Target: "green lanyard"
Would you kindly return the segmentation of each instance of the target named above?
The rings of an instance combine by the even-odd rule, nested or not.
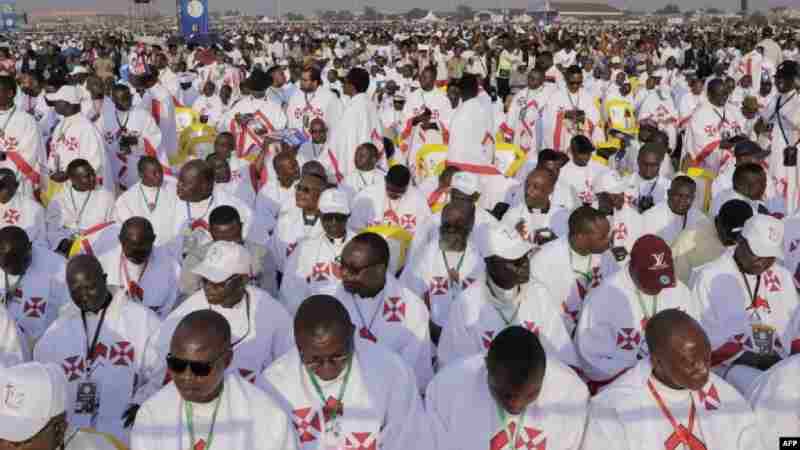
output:
[[[592,278],[593,280],[592,265],[592,259],[591,255],[589,255],[587,267],[586,271],[582,272],[574,268],[573,261],[573,250],[568,248],[568,251],[570,267],[575,274],[580,276],[585,280],[587,289],[591,286]]]
[[[337,405],[341,404],[350,376],[352,365],[352,355],[348,361],[345,373],[345,377],[339,391],[338,395],[336,399]],[[306,369],[313,386],[320,398],[324,408],[326,404],[325,396],[318,381],[312,371]],[[335,408],[331,411],[330,422],[335,422],[338,410]]]
[[[160,186],[157,190],[156,195],[153,203],[151,204],[148,200],[140,184],[139,189],[141,194],[143,198],[148,209],[151,213],[156,209],[160,194]]]
[[[510,438],[509,442],[512,450],[515,448],[515,444],[520,431],[524,425],[525,415],[527,411],[527,407],[520,415],[520,420],[515,428],[508,438]],[[495,402],[497,411],[498,418],[502,426],[504,431],[508,432],[507,416],[506,412],[500,405]]]
[[[190,449],[194,449],[196,443],[193,422],[193,408],[190,402],[185,402],[184,406],[187,424],[190,440]],[[212,420],[209,432],[206,440],[206,444],[203,450],[211,450],[211,448],[214,436],[214,429],[221,400],[223,394],[222,390],[217,398],[212,417]]]
[[[521,299],[517,304],[517,305],[511,317],[507,319],[501,310],[501,309],[494,305],[493,306],[498,314],[501,318],[505,325],[508,327],[513,325],[517,317],[521,307],[522,301]],[[487,286],[493,296],[497,298],[491,286],[487,282]]]
[[[441,252],[444,263],[448,273],[448,279],[452,286],[454,281],[450,277],[451,267],[447,258],[446,254],[443,249]],[[455,268],[456,273],[460,273],[461,268],[463,264],[466,253],[466,248],[462,253],[459,259]]]

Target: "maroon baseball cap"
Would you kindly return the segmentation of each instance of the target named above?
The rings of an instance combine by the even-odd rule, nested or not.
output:
[[[649,291],[656,291],[677,286],[671,249],[664,240],[657,236],[649,234],[641,237],[634,243],[630,256],[630,269],[640,287]]]

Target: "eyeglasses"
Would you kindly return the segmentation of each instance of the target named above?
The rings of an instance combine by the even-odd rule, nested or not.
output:
[[[306,358],[301,351],[300,355],[301,361],[306,367],[313,370],[323,367],[326,363],[332,366],[339,366],[346,363],[353,353],[353,339],[351,335],[347,342],[345,353],[328,357],[320,357]]]
[[[182,374],[188,366],[194,376],[203,377],[209,376],[214,367],[229,351],[226,350],[212,360],[207,362],[195,361],[191,361],[179,358],[171,354],[171,353],[167,355],[166,360],[167,366],[170,371],[175,374]]]

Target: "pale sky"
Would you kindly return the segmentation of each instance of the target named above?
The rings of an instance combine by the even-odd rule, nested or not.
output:
[[[416,7],[427,9],[432,8],[436,10],[454,10],[457,5],[466,4],[474,8],[523,7],[528,4],[528,0],[405,0],[401,2],[394,0],[223,0],[210,0],[210,10],[239,9],[247,13],[264,14],[274,14],[280,1],[281,12],[295,11],[303,13],[310,13],[321,6],[327,9],[341,9],[362,10],[365,4],[387,10],[408,9]],[[17,0],[18,8],[30,9],[39,8],[84,8],[97,9],[107,12],[116,12],[127,11],[127,1],[121,0]],[[674,0],[683,10],[700,7],[714,7],[738,12],[740,0]],[[616,0],[623,1],[636,9],[652,10],[662,7],[670,1],[664,0]],[[154,0],[164,12],[175,13],[175,0]],[[749,0],[750,9],[765,9],[773,0]],[[787,0],[796,3],[800,6],[800,0]]]

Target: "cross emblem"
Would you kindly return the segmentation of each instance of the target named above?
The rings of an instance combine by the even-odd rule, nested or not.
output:
[[[438,276],[434,276],[431,281],[430,288],[430,295],[446,295],[448,291],[449,287],[449,283],[447,277]]]
[[[90,356],[89,361],[92,363],[101,357],[107,359],[109,354],[108,352],[109,350],[107,346],[101,342],[98,342],[95,346],[94,350]]]
[[[704,127],[704,131],[708,137],[713,137],[716,131],[716,127],[715,127],[711,125],[708,125]]]
[[[475,283],[476,279],[475,278],[467,277],[469,278],[465,278],[462,282],[462,289],[466,289],[470,287],[471,285]]]
[[[81,377],[85,369],[84,361],[81,356],[73,356],[66,358],[62,364],[62,368],[68,381],[75,381]]]
[[[487,331],[483,333],[482,338],[481,336],[483,346],[485,350],[489,350],[490,347],[493,340],[494,335],[494,331]]]
[[[21,217],[20,212],[16,209],[10,208],[4,212],[3,220],[9,224],[13,225],[18,223]]]
[[[539,336],[541,329],[540,327],[536,325],[533,321],[523,321],[522,323],[523,327],[527,329],[531,332],[538,336]]]
[[[359,331],[359,336],[364,339],[370,341],[374,343],[377,343],[377,338],[371,331],[371,330],[365,327],[362,327]]]
[[[243,368],[239,368],[238,370],[241,377],[252,384],[255,384],[256,380],[256,374],[254,371],[247,369]]]
[[[719,409],[721,404],[718,393],[716,387],[712,384],[706,391],[702,390],[698,391],[700,402],[704,404],[705,408],[710,411]]]
[[[297,432],[300,443],[304,443],[311,442],[317,439],[318,432],[321,432],[321,427],[318,413],[314,411],[310,408],[304,408],[293,410],[293,423]]]
[[[293,252],[297,246],[297,242],[293,242],[288,244],[286,250],[286,257],[289,257]]]
[[[504,429],[502,429],[493,436],[490,441],[490,450],[500,450],[504,449],[509,442],[508,432]],[[513,422],[509,427],[514,427]]]
[[[31,297],[24,302],[23,308],[23,312],[25,316],[33,318],[41,318],[45,313],[46,306],[47,302],[41,297]]]
[[[614,226],[613,233],[613,239],[616,241],[622,241],[627,238],[628,232],[626,225],[623,223],[619,223]]]
[[[406,311],[406,303],[399,297],[389,297],[383,305],[383,313],[384,317],[387,322],[402,322],[405,317]]]
[[[633,328],[622,328],[617,334],[617,339],[616,341],[618,348],[625,350],[633,350],[639,347],[642,340],[641,335],[639,331]]]
[[[415,215],[411,214],[404,214],[400,219],[399,225],[408,231],[413,231],[416,227],[417,220]]]
[[[76,152],[79,150],[80,144],[79,139],[73,136],[63,138],[63,142],[65,146],[68,151]]]
[[[133,362],[135,353],[133,345],[129,342],[125,341],[119,341],[111,347],[110,356],[109,358],[113,365],[122,366],[130,366]]]
[[[524,427],[521,433],[517,437],[514,448],[516,449],[535,450],[546,450],[547,439],[542,430],[530,427]]]
[[[311,280],[318,282],[327,281],[330,274],[330,268],[329,264],[325,263],[315,263],[312,269]]]
[[[114,133],[108,131],[104,133],[104,139],[108,145],[111,145],[114,141],[116,137]]]
[[[780,292],[782,289],[782,284],[779,276],[772,270],[767,270],[763,275],[763,279],[766,286],[769,292]]]
[[[18,141],[15,137],[6,135],[2,139],[5,149],[4,151],[17,151]]]
[[[675,450],[680,447],[689,450],[706,450],[706,445],[682,424],[680,424],[677,430],[674,431],[665,442],[665,450]]]
[[[345,450],[376,450],[376,440],[372,438],[372,434],[367,432],[355,432],[345,438]]]
[[[397,214],[394,210],[389,209],[384,212],[383,219],[384,217],[384,223],[398,225],[400,224],[400,220]]]

